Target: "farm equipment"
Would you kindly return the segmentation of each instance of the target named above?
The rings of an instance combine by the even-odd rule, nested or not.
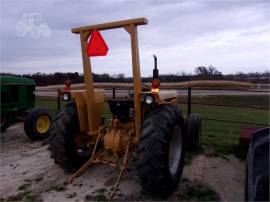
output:
[[[246,164],[245,185],[245,201],[269,201],[269,178],[270,174],[269,169],[269,159],[270,131],[270,127],[254,131],[251,135],[251,140],[249,145],[247,154],[246,159]]]
[[[40,140],[48,137],[49,133],[48,132],[51,127],[52,121],[51,117],[47,110],[40,108],[34,108],[35,104],[35,97],[34,93],[35,87],[35,83],[32,79],[10,76],[1,76],[0,81],[1,79],[1,132],[3,132],[13,123],[24,121],[24,129],[27,136],[34,140]]]
[[[139,57],[137,26],[147,24],[147,19],[143,18],[133,19],[73,28],[71,33],[80,34],[80,39],[84,74],[85,90],[71,90],[70,94],[71,102],[65,106],[55,119],[49,138],[51,155],[57,165],[68,171],[77,171],[68,179],[72,183],[75,178],[80,176],[88,167],[94,164],[106,164],[120,168],[120,172],[114,187],[109,198],[113,198],[120,180],[126,168],[131,152],[137,151],[137,172],[144,190],[154,195],[165,196],[172,192],[177,185],[181,176],[184,163],[184,156],[187,145],[191,145],[188,141],[193,141],[199,138],[200,118],[197,114],[193,114],[191,118],[185,120],[180,109],[176,106],[176,92],[172,91],[159,91],[159,85],[160,85],[157,66],[157,59],[155,56],[155,67],[153,71],[153,76],[152,87],[147,91],[142,91]],[[103,89],[94,89],[90,58],[88,56],[88,40],[91,44],[93,34],[103,30],[115,29],[118,28],[124,28],[130,36],[131,40],[131,44],[133,79],[133,92],[130,97],[120,98],[116,96],[105,101]],[[112,114],[112,118],[109,123],[105,123],[102,114],[106,105],[108,106]],[[191,134],[193,138],[186,138]]]

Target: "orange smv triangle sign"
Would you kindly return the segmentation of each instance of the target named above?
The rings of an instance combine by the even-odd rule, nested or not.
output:
[[[92,56],[106,56],[108,51],[108,47],[99,31],[93,31],[91,34],[88,46],[87,47],[87,54],[89,57]]]

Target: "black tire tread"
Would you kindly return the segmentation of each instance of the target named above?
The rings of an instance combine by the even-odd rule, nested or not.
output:
[[[50,129],[45,133],[43,134],[41,134],[35,129],[37,118],[43,115],[48,116],[52,124],[52,120],[51,116],[47,110],[42,108],[34,108],[27,114],[24,123],[24,128],[25,134],[33,140],[42,140],[47,138],[48,136],[49,138],[49,133]]]
[[[172,179],[169,172],[168,167],[164,165],[168,162],[168,157],[169,137],[173,129],[176,125],[180,125],[182,132],[184,128],[182,128],[184,121],[180,110],[177,106],[166,104],[160,105],[158,107],[148,114],[142,125],[141,139],[138,150],[137,173],[141,181],[144,190],[153,195],[163,196],[167,196],[177,185],[182,173],[183,165],[183,161],[181,164],[179,175],[176,179]],[[182,153],[184,156],[184,151]],[[184,158],[182,156],[182,161]]]
[[[81,158],[77,156],[75,143],[74,138],[76,132],[79,126],[76,109],[76,106],[74,102],[71,102],[67,104],[57,116],[54,121],[53,129],[50,132],[50,137],[48,138],[49,146],[49,151],[51,151],[51,158],[54,159],[55,164],[59,165],[63,169],[68,172],[72,172],[79,168],[86,160],[85,158]]]
[[[264,128],[253,133],[250,143],[249,148],[247,155],[246,169],[245,184],[245,201],[269,201],[269,156],[270,134],[270,128]]]
[[[198,149],[200,143],[201,135],[201,117],[196,113],[191,113],[187,118],[185,122],[185,142],[186,150],[191,151]]]

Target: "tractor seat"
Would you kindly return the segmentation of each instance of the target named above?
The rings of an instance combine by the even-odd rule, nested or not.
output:
[[[112,99],[108,100],[110,110],[113,115],[122,122],[128,121],[132,118],[130,113],[134,107],[134,102],[133,98],[115,98],[117,99]]]

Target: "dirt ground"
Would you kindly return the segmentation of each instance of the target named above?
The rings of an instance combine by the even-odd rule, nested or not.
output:
[[[0,201],[48,201],[52,202],[67,201],[79,201],[105,200],[115,181],[118,174],[118,170],[109,166],[93,166],[82,176],[76,179],[73,184],[68,184],[67,180],[70,175],[65,173],[50,158],[50,154],[47,150],[48,145],[44,141],[38,142],[31,141],[24,133],[22,124],[17,124],[7,129],[5,133],[1,134],[0,173],[0,189],[1,197]],[[185,166],[183,173],[181,182],[174,194],[165,200],[171,201],[204,200],[239,201],[243,201],[244,192],[244,176],[245,162],[241,161],[233,156],[219,157],[215,158],[202,155],[195,156],[191,163]],[[162,199],[152,198],[142,192],[132,161],[130,161],[127,171],[122,179],[120,186],[115,198],[117,200],[160,200]]]

